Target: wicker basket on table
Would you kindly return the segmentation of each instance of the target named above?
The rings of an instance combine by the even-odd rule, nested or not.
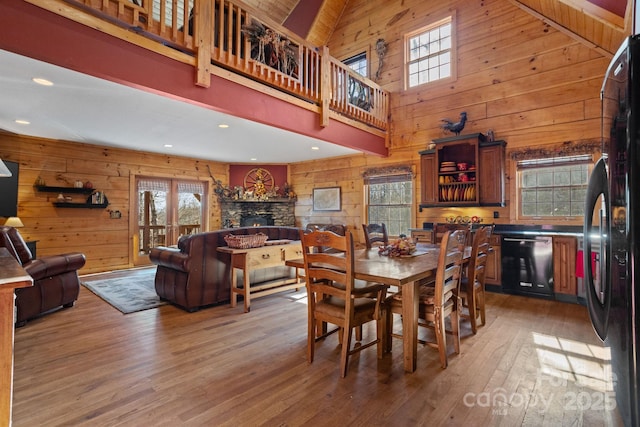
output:
[[[267,234],[261,233],[255,233],[257,234],[241,235],[235,235],[231,234],[224,236],[224,240],[225,240],[229,248],[238,249],[246,249],[259,247],[264,246],[268,238]]]

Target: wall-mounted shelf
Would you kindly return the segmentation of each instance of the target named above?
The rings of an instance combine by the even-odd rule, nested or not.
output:
[[[103,209],[107,207],[109,203],[105,195],[96,191],[103,199],[102,203],[91,203],[91,199],[95,196],[94,193],[95,189],[91,188],[66,187],[46,186],[34,185],[34,187],[37,191],[64,194],[82,194],[91,195],[86,202],[53,201],[52,203],[55,207],[62,208],[74,208],[97,209]]]
[[[98,209],[102,208],[103,209],[107,207],[108,203],[95,204],[91,203],[83,203],[63,202],[53,202],[54,207],[67,208],[81,208]]]
[[[34,187],[37,191],[44,192],[64,193],[89,194],[93,193],[94,189],[92,188],[88,188],[80,187],[82,188],[72,187],[64,187],[48,186],[44,186],[34,185]]]

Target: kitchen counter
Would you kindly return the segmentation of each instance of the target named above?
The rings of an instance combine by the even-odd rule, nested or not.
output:
[[[499,234],[539,236],[552,236],[556,235],[561,236],[570,236],[581,237],[583,234],[583,226],[555,225],[537,225],[515,224],[495,224],[494,233]],[[411,229],[410,231],[433,230],[433,223],[425,222],[422,228]],[[477,228],[489,224],[481,223],[474,223],[471,228],[472,231]]]
[[[581,226],[544,225],[500,224],[496,224],[494,231],[497,234],[524,235],[533,235],[537,236],[546,235],[559,235],[579,237],[583,235],[583,227]]]

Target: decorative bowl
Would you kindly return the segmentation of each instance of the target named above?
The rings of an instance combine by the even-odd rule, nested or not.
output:
[[[466,163],[457,163],[457,169],[461,171],[464,171],[468,169],[468,164]]]

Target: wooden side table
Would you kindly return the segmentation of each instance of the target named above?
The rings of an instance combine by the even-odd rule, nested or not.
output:
[[[13,356],[15,309],[15,289],[17,288],[33,286],[33,280],[12,256],[6,248],[0,248],[0,385],[0,425],[11,426],[13,375]]]
[[[236,307],[238,294],[244,296],[244,311],[249,313],[251,298],[256,298],[287,290],[298,289],[301,285],[298,275],[294,278],[283,278],[254,285],[250,284],[250,273],[254,270],[284,266],[287,260],[303,257],[301,244],[298,240],[286,244],[270,245],[247,249],[237,249],[226,247],[217,247],[218,251],[231,254],[231,261],[232,265],[230,282],[231,290],[231,307]],[[243,270],[243,282],[242,287],[238,287],[237,280],[237,270]]]

